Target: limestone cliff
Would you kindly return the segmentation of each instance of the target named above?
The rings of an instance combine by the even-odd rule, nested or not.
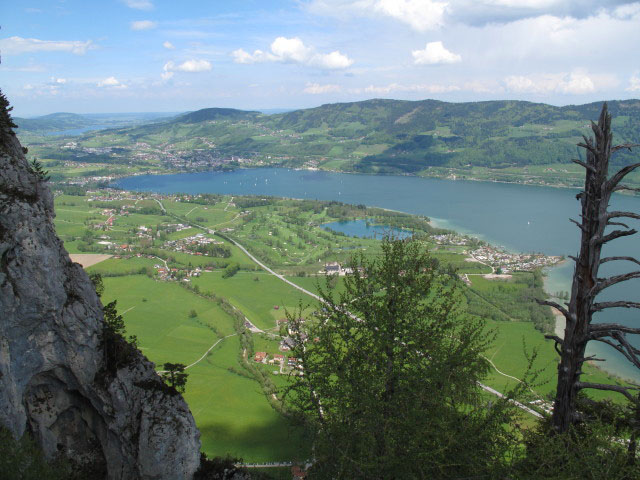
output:
[[[0,97],[0,239],[0,422],[18,438],[29,430],[48,456],[61,452],[83,463],[90,463],[106,472],[108,479],[176,479],[191,478],[199,463],[199,434],[189,409],[182,397],[166,388],[150,363],[136,350],[129,365],[108,374],[100,341],[103,324],[102,307],[89,278],[80,266],[72,262],[55,232],[53,224],[53,196],[47,185],[29,166],[21,146],[12,131],[4,97]]]

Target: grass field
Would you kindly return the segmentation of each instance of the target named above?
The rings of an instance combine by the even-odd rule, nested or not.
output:
[[[299,430],[289,426],[284,418],[269,405],[257,381],[229,371],[230,366],[241,371],[238,361],[240,345],[235,335],[223,339],[201,362],[187,370],[189,374],[185,396],[199,428],[204,452],[211,456],[230,454],[252,462],[268,462],[308,458],[309,449]],[[143,353],[160,368],[166,362],[190,364],[199,359],[220,337],[234,334],[233,321],[215,302],[201,298],[174,283],[158,282],[141,275],[104,278],[105,291],[103,301],[118,300],[118,310],[124,317],[128,334],[137,336]],[[195,310],[198,317],[191,318],[190,311]]]
[[[304,305],[310,302],[311,298],[294,289],[275,277],[261,270],[257,272],[247,272],[241,271],[232,277],[226,279],[222,277],[222,272],[218,271],[204,274],[198,278],[192,279],[193,286],[197,285],[202,292],[210,292],[226,298],[249,318],[259,329],[271,329],[276,327],[276,320],[285,317],[285,309],[293,311],[301,301]]]

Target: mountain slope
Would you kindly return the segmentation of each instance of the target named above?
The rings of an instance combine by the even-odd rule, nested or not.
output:
[[[451,103],[434,100],[412,101],[375,99],[366,101],[323,105],[319,107],[271,115],[232,109],[209,108],[186,114],[164,122],[89,134],[79,140],[79,147],[129,148],[129,160],[143,166],[145,157],[172,169],[197,164],[199,169],[218,165],[238,156],[248,165],[302,166],[368,173],[395,173],[429,175],[451,169],[462,172],[482,168],[499,172],[555,164],[564,164],[582,153],[575,148],[582,136],[590,134],[590,119],[597,117],[601,102],[561,107],[521,101],[498,101]],[[640,142],[640,100],[610,101],[608,106],[614,117],[614,133],[618,142]],[[613,159],[616,166],[634,161],[633,153],[621,152]]]

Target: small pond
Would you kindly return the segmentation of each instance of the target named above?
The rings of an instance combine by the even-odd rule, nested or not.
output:
[[[358,220],[333,222],[321,225],[325,229],[329,229],[334,231],[343,233],[348,236],[352,237],[367,238],[373,238],[380,239],[387,235],[391,235],[400,239],[411,237],[413,233],[408,230],[396,228],[387,225],[373,224],[363,218]]]

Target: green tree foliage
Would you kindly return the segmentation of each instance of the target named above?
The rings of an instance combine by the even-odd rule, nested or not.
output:
[[[630,464],[626,445],[620,436],[620,428],[602,419],[597,419],[580,425],[571,426],[567,432],[561,433],[554,432],[548,421],[543,421],[534,429],[524,430],[525,455],[515,463],[512,472],[513,477],[522,480],[581,480],[586,479],[631,480],[640,478],[640,474],[637,465]]]
[[[232,277],[238,272],[240,268],[239,264],[234,262],[234,263],[229,264],[224,270],[222,276],[222,278],[228,278]]]
[[[16,441],[7,429],[0,427],[0,478],[7,480],[63,480],[75,478],[70,464],[62,459],[47,462],[42,452],[27,433],[21,439]]]
[[[126,330],[123,317],[117,313],[117,301],[114,300],[103,307],[104,319],[103,327],[101,337],[101,344],[103,351],[105,363],[108,372],[113,374],[118,369],[130,363],[136,357],[138,341],[136,336],[130,336],[127,342],[125,338]]]
[[[352,260],[353,275],[345,277],[344,292],[336,296],[329,288],[321,292],[322,301],[315,320],[302,321],[300,312],[287,316],[298,343],[292,354],[301,361],[304,375],[295,375],[293,386],[286,392],[292,408],[314,433],[314,453],[317,460],[312,469],[312,478],[390,479],[395,478],[485,478],[502,467],[507,447],[513,440],[505,425],[509,423],[511,412],[508,402],[502,400],[489,405],[477,383],[488,371],[488,363],[481,355],[491,342],[492,335],[486,333],[482,320],[469,318],[462,309],[460,282],[454,274],[443,271],[418,242],[385,239],[382,244],[382,257],[372,260],[360,255]]]
[[[19,127],[13,122],[10,113],[13,109],[10,105],[8,100],[0,89],[0,128],[4,130],[12,131],[11,129]]]
[[[174,388],[177,392],[183,393],[185,389],[187,380],[188,374],[184,372],[186,365],[179,363],[164,363],[164,370],[165,370],[162,374],[163,379],[169,386]]]
[[[102,276],[100,273],[94,273],[89,273],[89,277],[95,288],[98,297],[101,297],[104,292],[104,286]]]
[[[50,176],[48,174],[49,172],[43,168],[41,163],[35,158],[30,163],[31,170],[37,175],[39,179],[45,182],[49,181],[50,180]]]

